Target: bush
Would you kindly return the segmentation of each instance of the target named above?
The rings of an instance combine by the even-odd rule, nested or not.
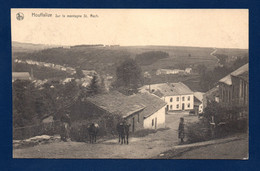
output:
[[[84,142],[88,141],[88,132],[87,127],[93,122],[98,124],[99,126],[97,137],[111,137],[117,135],[116,125],[121,119],[122,118],[118,115],[104,114],[97,118],[89,118],[88,120],[78,121],[73,122],[71,126],[70,133],[70,137],[72,141]]]
[[[89,123],[85,121],[86,122],[75,122],[71,125],[70,132],[70,137],[72,141],[83,142],[87,141],[88,136],[88,132],[87,128],[90,123]]]
[[[188,124],[186,125],[186,129],[185,133],[187,138],[187,142],[189,143],[193,143],[197,142],[206,141],[210,139],[211,139],[211,134],[209,124],[208,125],[205,121],[201,120],[201,121],[193,123]]]

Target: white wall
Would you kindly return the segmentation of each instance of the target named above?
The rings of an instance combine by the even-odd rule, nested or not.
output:
[[[144,120],[144,128],[147,129],[155,129],[155,122],[155,118],[157,118],[157,129],[160,128],[165,128],[165,109],[166,105],[152,115],[145,119]],[[153,123],[154,121],[154,125],[152,127],[152,119],[153,121],[154,119]]]
[[[203,104],[201,104],[199,105],[199,109],[198,113],[203,113]]]
[[[166,102],[169,107],[168,106],[168,110],[182,110],[182,105],[184,102],[184,110],[190,110],[194,109],[194,96],[193,94],[189,94],[189,95],[170,96],[165,96],[167,97],[163,98],[165,102]],[[179,98],[179,101],[177,101],[177,98]],[[171,99],[172,97],[172,101],[171,103]],[[184,101],[183,99],[184,96]],[[189,96],[189,101],[188,99]]]

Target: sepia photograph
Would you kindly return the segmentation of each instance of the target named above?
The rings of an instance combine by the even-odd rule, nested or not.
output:
[[[69,9],[11,8],[11,17],[12,62],[12,158],[80,159],[225,159],[248,160],[249,156],[249,22],[249,9]]]

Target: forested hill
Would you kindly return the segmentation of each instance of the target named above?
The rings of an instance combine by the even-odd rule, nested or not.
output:
[[[106,48],[101,47],[97,48],[87,47],[78,47],[64,48],[60,47],[58,48],[46,49],[41,51],[33,52],[34,53],[21,54],[21,56],[18,56],[24,59],[28,59],[50,63],[69,66],[75,68],[79,67],[82,69],[91,70],[93,69],[97,71],[111,73],[113,68],[119,63],[121,62],[130,56],[130,53],[124,50],[117,50]]]
[[[29,53],[28,52],[38,51],[40,50],[47,49],[57,47],[59,46],[57,45],[50,45],[38,44],[26,43],[22,43],[14,41],[12,43],[12,52],[14,53],[25,52]]]

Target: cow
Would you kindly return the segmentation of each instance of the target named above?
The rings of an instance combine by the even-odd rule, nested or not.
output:
[[[131,125],[126,123],[124,120],[123,122],[119,122],[117,125],[117,130],[119,137],[119,144],[121,141],[121,144],[130,143],[128,142],[129,134],[129,128]]]
[[[99,129],[99,125],[96,123],[91,123],[88,127],[88,132],[90,139],[90,143],[92,143],[96,142],[96,137]]]

